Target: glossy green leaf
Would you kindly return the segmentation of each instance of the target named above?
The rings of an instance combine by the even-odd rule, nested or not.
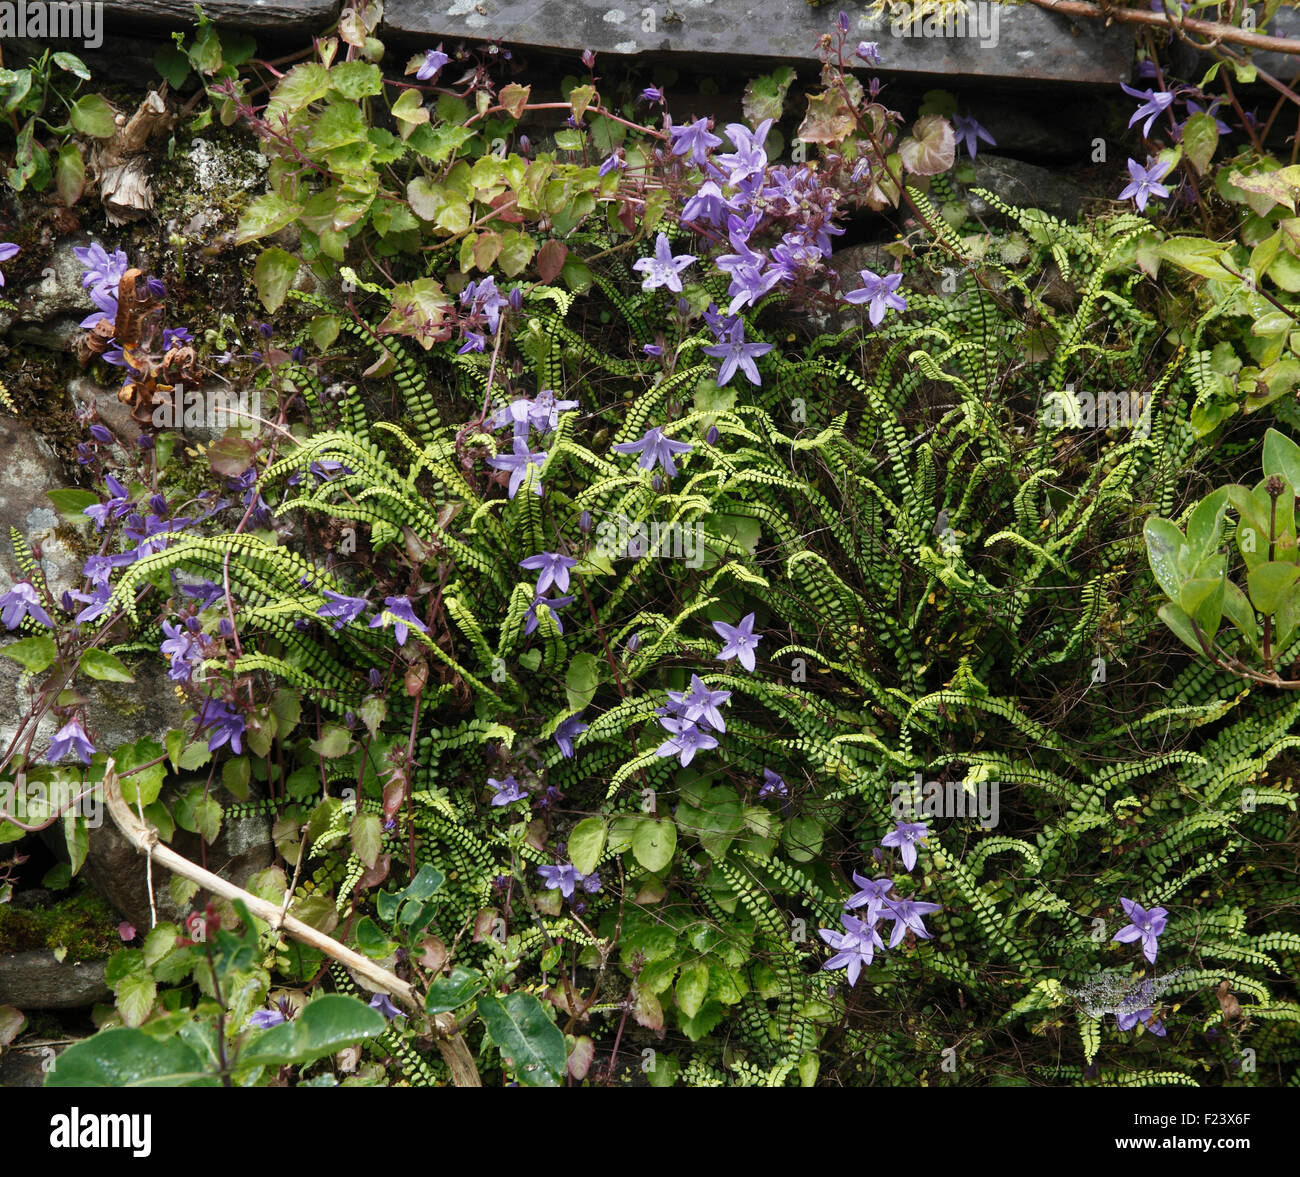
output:
[[[110,104],[100,95],[88,94],[81,97],[74,102],[69,110],[69,119],[72,125],[77,131],[95,138],[111,138],[116,130],[114,111]]]
[[[295,1018],[261,1032],[241,1051],[238,1061],[240,1067],[259,1066],[301,1065],[334,1053],[346,1047],[375,1038],[384,1032],[388,1022],[381,1013],[353,997],[335,994],[322,996],[308,1003]]]
[[[46,1077],[45,1087],[99,1087],[108,1088],[221,1086],[217,1075],[206,1068],[202,1058],[191,1046],[177,1038],[158,1040],[136,1028],[115,1027],[78,1042],[59,1055],[55,1066]]]
[[[1300,565],[1275,561],[1260,564],[1249,572],[1247,580],[1248,593],[1253,606],[1268,617],[1277,611],[1285,594],[1290,591],[1300,573]]]
[[[530,993],[515,991],[499,998],[485,994],[478,999],[477,1010],[493,1042],[499,1048],[503,1060],[523,1086],[558,1086],[566,1072],[567,1056],[563,1033],[551,1019],[542,1003]]]
[[[273,190],[255,199],[245,211],[236,229],[236,244],[242,244],[274,233],[292,223],[303,211],[303,206],[287,199]]]
[[[253,276],[255,285],[263,305],[268,312],[275,312],[282,305],[300,266],[298,259],[279,247],[271,247],[262,251],[254,266]]]
[[[570,860],[579,873],[584,875],[592,873],[598,865],[605,846],[607,828],[605,820],[599,817],[590,817],[579,822],[570,833],[568,841],[568,852]]]
[[[455,965],[449,975],[439,977],[429,986],[425,1004],[426,1012],[433,1014],[452,1011],[464,1005],[474,998],[486,985],[486,978],[478,971]]]
[[[1172,602],[1167,602],[1158,609],[1158,615],[1181,640],[1199,657],[1205,654],[1196,634],[1192,621],[1180,607]]]
[[[651,872],[663,871],[672,861],[677,842],[675,822],[668,818],[657,820],[647,818],[636,823],[632,839],[632,853],[639,865]]]
[[[57,656],[57,647],[53,639],[44,635],[37,635],[12,642],[0,648],[0,655],[19,663],[32,673],[39,673],[52,665]]]
[[[1175,525],[1166,520],[1152,517],[1144,524],[1144,534],[1150,566],[1160,587],[1171,600],[1178,601],[1183,577],[1180,563],[1186,548],[1186,542],[1182,534]]]
[[[688,1017],[694,1017],[703,1005],[709,991],[709,966],[703,963],[686,964],[682,969],[674,991],[678,1007]]]
[[[98,680],[130,683],[135,681],[134,677],[123,663],[116,657],[101,649],[92,647],[83,651],[80,660],[80,670],[90,677]]]

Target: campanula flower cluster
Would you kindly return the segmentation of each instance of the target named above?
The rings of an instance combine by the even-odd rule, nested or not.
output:
[[[863,968],[873,963],[876,951],[887,947],[880,930],[890,923],[888,948],[896,948],[910,931],[918,939],[932,939],[922,920],[925,916],[941,910],[941,905],[902,897],[896,891],[894,880],[888,876],[870,879],[854,871],[851,878],[858,889],[845,903],[841,921],[843,931],[818,928],[818,935],[835,951],[822,967],[831,970],[846,969],[850,986],[855,985]],[[907,871],[914,869],[917,861],[917,847],[928,834],[927,824],[900,822],[881,841],[882,847],[897,848]]]

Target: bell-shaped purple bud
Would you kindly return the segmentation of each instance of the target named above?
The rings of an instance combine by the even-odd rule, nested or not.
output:
[[[593,519],[590,511],[584,510],[580,515],[578,524],[580,532],[585,535],[590,533],[593,525]]]
[[[710,427],[706,434],[706,440],[709,445],[716,445],[719,438],[719,432],[716,425]]]

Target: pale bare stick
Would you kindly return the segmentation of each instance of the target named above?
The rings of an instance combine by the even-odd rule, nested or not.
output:
[[[104,786],[107,809],[117,827],[134,846],[162,866],[222,898],[242,901],[251,914],[341,963],[378,990],[392,994],[411,1009],[423,1014],[423,1006],[410,984],[374,962],[284,911],[277,905],[260,898],[187,859],[160,841],[157,830],[131,812],[123,797],[112,758],[105,767]],[[451,1014],[445,1013],[430,1017],[435,1034],[435,1040],[456,1086],[479,1087],[483,1086],[472,1055]]]

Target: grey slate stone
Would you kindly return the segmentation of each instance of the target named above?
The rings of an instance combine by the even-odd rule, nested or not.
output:
[[[247,29],[252,32],[308,29],[321,32],[336,19],[340,8],[339,0],[203,0],[202,8],[216,25]],[[129,35],[137,25],[147,22],[189,26],[195,21],[193,0],[108,0],[105,4],[105,33],[109,35]]]
[[[10,1004],[21,1010],[75,1009],[92,1005],[110,998],[110,990],[105,981],[105,960],[78,962],[67,958],[61,963],[49,952],[23,952],[10,954],[0,954],[0,1004]]]
[[[896,36],[889,13],[903,8],[891,5],[884,15],[869,19],[861,1],[814,8],[800,0],[678,0],[670,6],[616,0],[395,0],[387,0],[381,34],[403,34],[431,42],[458,37],[553,49],[588,49],[609,54],[724,55],[789,63],[816,64],[819,36],[829,31],[841,6],[851,17],[850,46],[859,40],[878,41],[882,58],[881,74],[922,74],[936,77],[1011,78],[1111,85],[1130,77],[1134,43],[1131,33],[1117,26],[1106,30],[1097,22],[1071,22],[1033,7],[1003,9],[991,4],[987,11],[998,13],[997,33],[984,45],[978,37]],[[666,10],[680,15],[680,21],[664,21]]]
[[[1033,207],[1068,221],[1076,219],[1088,200],[1112,196],[1118,189],[1107,183],[1109,177],[1099,175],[1097,183],[1091,186],[1071,176],[1055,170],[1040,167],[1015,159],[981,152],[972,163],[975,175],[975,187],[987,189],[1008,203],[1023,207]],[[977,215],[986,217],[992,211],[981,199],[971,195],[971,209]]]
[[[1286,84],[1300,71],[1300,56],[1273,52],[1252,53],[1252,60],[1260,68]],[[1268,27],[1256,31],[1270,35],[1289,38],[1300,38],[1300,11],[1284,5],[1280,7]],[[1240,50],[1240,46],[1230,46],[1235,50]]]

